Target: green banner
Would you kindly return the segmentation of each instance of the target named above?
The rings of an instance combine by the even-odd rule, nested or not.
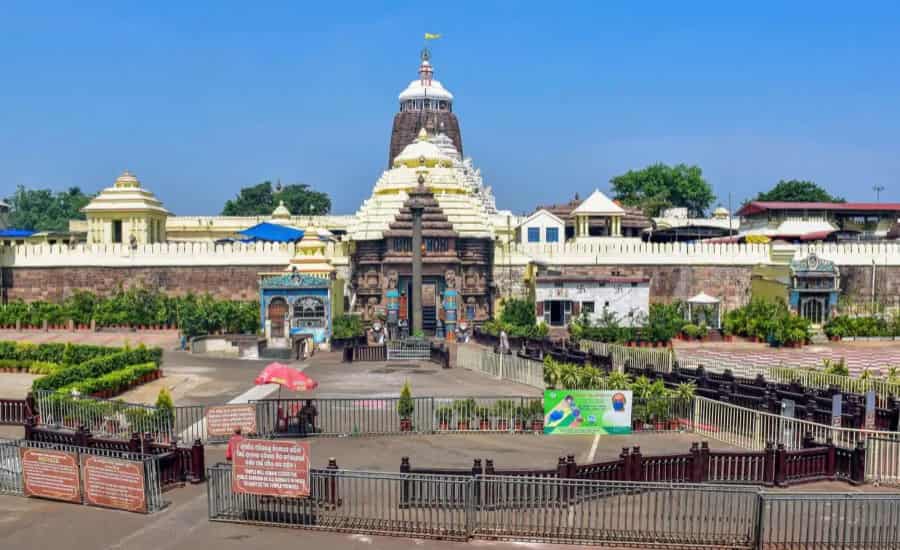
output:
[[[544,434],[630,434],[632,430],[631,424],[632,406],[632,392],[615,390],[544,390]]]

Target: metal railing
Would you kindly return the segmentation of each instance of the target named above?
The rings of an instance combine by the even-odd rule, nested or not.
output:
[[[233,493],[231,482],[231,466],[221,465],[208,469],[208,485],[209,519],[217,521],[241,522],[283,525],[312,529],[358,533],[366,533],[464,540],[469,539],[472,510],[468,507],[404,507],[401,502],[403,482],[411,477],[407,474],[330,470],[310,470],[310,498],[283,498]],[[429,483],[435,494],[454,494],[471,490],[471,479],[451,476],[412,476]]]
[[[877,431],[835,427],[803,420],[789,418],[745,408],[700,397],[695,397],[692,427],[694,432],[738,447],[754,450],[764,450],[767,442],[785,445],[789,449],[802,448],[802,440],[806,434],[810,434],[816,443],[825,444],[830,440],[836,446],[851,449],[873,437],[900,442],[900,432]]]
[[[31,412],[27,400],[23,399],[0,399],[0,425],[23,425]]]
[[[900,442],[896,439],[887,439],[875,436],[866,439],[866,465],[865,470],[867,480],[879,484],[900,485]]]
[[[900,546],[900,494],[841,494],[819,493],[793,494],[760,494],[761,510],[759,524],[758,549],[822,549],[826,548],[857,549],[894,549]]]
[[[611,357],[614,370],[621,371],[627,365],[639,369],[652,368],[659,372],[671,372],[674,360],[673,352],[668,348],[648,348],[623,346],[618,344],[583,340],[579,344],[579,348],[583,351]]]
[[[389,341],[386,344],[386,353],[387,360],[417,360],[426,361],[430,359],[431,355],[431,346],[430,342],[426,340],[410,339],[411,340]]]
[[[92,448],[45,442],[7,439],[0,441],[0,494],[24,495],[23,467],[20,452],[20,448],[30,448],[49,449],[77,454],[79,469],[82,469],[81,455],[99,456],[139,463],[142,465],[144,480],[144,492],[148,514],[162,509],[169,504],[162,496],[162,490],[160,460],[166,458],[161,455],[154,455],[125,452],[100,448]],[[82,496],[82,503],[87,504],[84,498],[84,474],[80,471],[79,480],[81,487],[79,492]]]
[[[209,516],[210,520],[285,525],[311,529],[466,540],[470,538],[508,539],[589,544],[617,543],[632,544],[666,542],[673,545],[700,545],[752,548],[756,538],[759,498],[755,489],[746,487],[719,487],[686,484],[632,483],[515,476],[466,476],[418,474],[394,474],[339,470],[311,470],[311,496],[305,500],[232,493],[231,466],[221,465],[208,469]]]
[[[133,433],[151,433],[158,442],[170,442],[174,434],[172,429],[173,421],[170,411],[160,410],[153,406],[125,402],[120,400],[106,399],[84,396],[72,396],[52,391],[36,390],[34,395],[39,424],[43,425],[64,427],[74,429],[85,425],[93,434],[122,439],[130,439]]]

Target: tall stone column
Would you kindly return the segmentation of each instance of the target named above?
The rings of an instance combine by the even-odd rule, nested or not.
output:
[[[410,204],[412,216],[412,281],[411,300],[413,320],[411,329],[413,334],[421,333],[423,329],[422,308],[422,216],[424,205],[419,193],[424,193],[424,177],[420,175],[419,180],[419,185],[413,193],[414,197]]]

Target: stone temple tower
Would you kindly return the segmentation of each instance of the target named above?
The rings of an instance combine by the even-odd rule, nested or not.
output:
[[[461,156],[463,152],[461,135],[458,120],[452,110],[453,96],[438,80],[433,79],[433,69],[430,63],[430,54],[427,48],[422,50],[418,79],[412,81],[399,96],[400,110],[394,117],[389,153],[388,168],[392,166],[394,160],[406,146],[415,141],[421,129],[425,128],[429,135],[444,134],[450,138]]]

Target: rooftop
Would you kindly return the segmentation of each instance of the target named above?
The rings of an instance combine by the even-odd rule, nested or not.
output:
[[[851,203],[811,202],[765,201],[753,201],[746,204],[736,213],[740,216],[748,216],[772,210],[803,210],[826,211],[855,212],[900,212],[900,203],[882,203],[860,202]]]

